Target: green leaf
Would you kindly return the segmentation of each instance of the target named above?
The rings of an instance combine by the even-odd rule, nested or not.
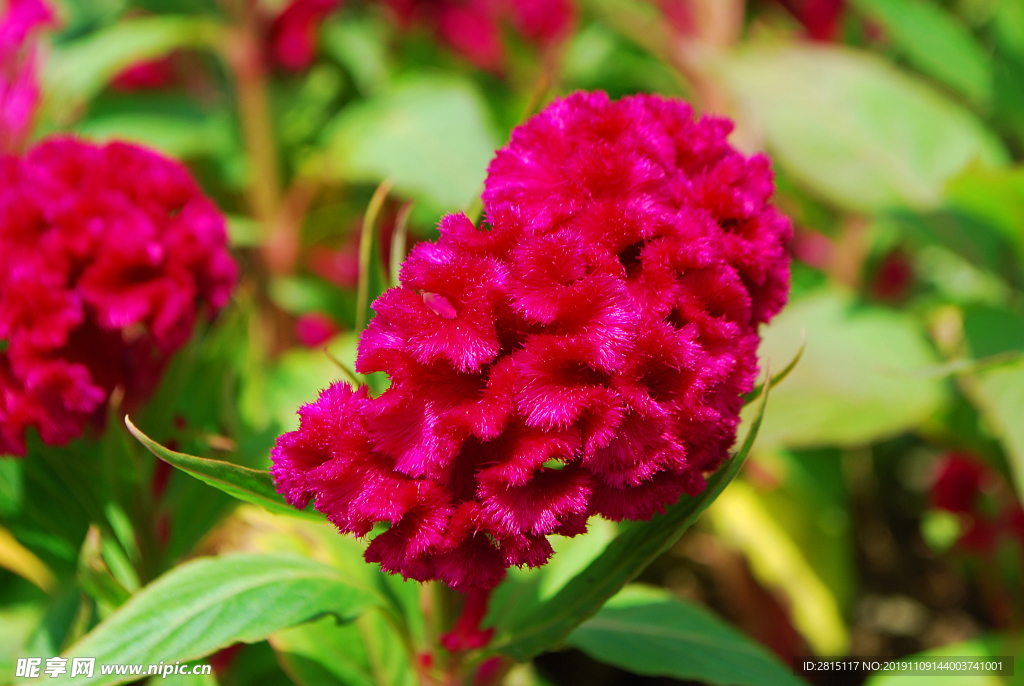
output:
[[[388,26],[374,17],[365,17],[359,18],[348,15],[343,18],[336,18],[325,23],[321,31],[323,48],[325,52],[336,59],[348,70],[361,93],[369,94],[378,92],[390,82],[392,67],[389,58],[387,40]]]
[[[31,551],[25,547],[4,527],[0,526],[0,568],[4,568],[29,581],[45,592],[51,592],[56,585],[57,581],[50,569]]]
[[[379,600],[378,604],[392,621],[404,644],[422,643],[425,631],[424,619],[420,605],[420,583],[382,572],[378,565],[366,563],[364,556],[367,540],[339,534],[333,525],[325,521],[317,522],[274,516],[259,508],[244,505],[235,512],[235,521],[248,532],[245,543],[245,549],[268,553],[287,553],[321,561],[338,570],[352,586],[365,590]]]
[[[313,623],[304,624],[278,632],[269,638],[269,642],[276,652],[283,669],[298,686],[376,686],[367,654],[358,628],[355,624],[339,625],[329,617]]]
[[[357,339],[350,331],[337,335],[326,344],[329,355],[322,349],[292,348],[281,355],[268,375],[266,388],[261,400],[270,418],[282,432],[298,429],[299,419],[297,411],[302,404],[314,401],[319,391],[327,387],[331,382],[342,378],[343,374],[331,357],[338,359],[351,369],[354,365],[357,348]]]
[[[882,308],[856,305],[848,293],[831,289],[813,293],[791,304],[764,330],[759,354],[762,359],[789,360],[800,344],[802,331],[806,329],[806,349],[799,364],[773,394],[773,400],[761,431],[759,449],[778,447],[860,446],[914,428],[931,416],[945,399],[945,387],[941,380],[918,373],[938,363],[916,321],[907,314]],[[743,411],[746,418],[753,416],[751,407]]]
[[[670,677],[726,686],[799,686],[804,683],[766,649],[702,608],[675,598],[663,590],[634,585],[625,588],[613,598],[591,619],[579,626],[567,639],[567,644],[581,650],[597,660],[641,675]]]
[[[215,48],[220,41],[222,29],[216,22],[200,17],[161,15],[126,19],[74,41],[56,46],[47,61],[43,76],[43,89],[46,96],[46,111],[57,124],[64,124],[77,116],[85,103],[103,89],[111,79],[133,63],[155,59],[181,48]]]
[[[776,519],[775,514],[748,483],[738,481],[719,498],[709,510],[708,515],[722,539],[744,553],[756,578],[766,587],[780,590],[788,599],[789,612],[794,624],[817,655],[844,655],[849,648],[849,636],[836,598],[811,565],[801,547]]]
[[[93,521],[102,521],[103,517],[98,505],[91,513],[78,498],[85,494],[90,500],[103,491],[101,462],[96,443],[85,439],[74,440],[62,447],[46,446],[33,430],[26,437],[28,458],[0,460],[0,503],[7,511],[3,513],[5,524],[16,537],[48,566],[58,578],[73,571],[77,553],[93,515],[97,515]],[[68,481],[75,483],[82,490],[71,489]]]
[[[771,386],[773,389],[785,379],[793,370],[798,365],[806,347],[806,339],[802,334],[802,339],[801,346],[788,364],[777,373],[772,375]],[[744,406],[751,404],[759,398],[764,389],[764,383],[757,383],[753,390],[743,396]]]
[[[974,360],[981,361],[987,358],[1024,352],[1024,316],[1017,312],[1006,308],[980,305],[974,305],[963,308],[963,332],[969,353]]]
[[[738,473],[751,449],[757,436],[769,393],[764,393],[742,446],[737,453],[709,478],[705,491],[694,497],[684,495],[677,503],[667,508],[664,514],[656,515],[646,522],[633,522],[623,527],[621,531],[596,558],[552,596],[508,624],[498,623],[489,651],[503,653],[521,662],[559,645],[575,627],[595,612],[627,583],[633,579],[684,532],[722,492]],[[765,387],[770,389],[770,377]]]
[[[292,556],[240,554],[192,561],[174,569],[142,590],[65,653],[66,657],[80,656],[95,657],[97,665],[93,678],[62,676],[50,681],[54,686],[96,686],[135,680],[131,675],[101,675],[100,664],[146,664],[195,660],[234,643],[260,641],[273,632],[327,615],[334,615],[340,623],[355,620],[372,602],[372,596],[348,585],[336,570],[317,562]]]
[[[999,141],[972,114],[921,81],[899,71],[878,57],[846,48],[802,46],[797,47],[749,49],[723,59],[712,67],[740,106],[755,117],[776,162],[802,184],[844,209],[871,213],[898,205],[927,210],[939,205],[946,182],[972,164],[995,166],[1003,164],[1007,156]]]
[[[120,140],[132,142],[153,148],[165,154],[181,159],[190,159],[203,156],[218,157],[233,152],[235,147],[230,120],[226,117],[199,117],[179,115],[168,113],[134,113],[110,115],[85,121],[74,127],[76,133],[96,141]]]
[[[993,75],[988,56],[966,27],[935,3],[918,0],[852,0],[852,5],[864,16],[880,25],[889,41],[900,51],[906,55],[911,64],[979,105],[985,105],[992,99]]]
[[[1001,443],[1009,461],[1012,478],[1019,497],[1024,498],[1024,424],[1021,420],[1024,415],[1024,361],[1016,360],[980,371],[965,382],[967,393],[979,408],[987,424]]]
[[[273,513],[301,517],[316,520],[323,519],[320,515],[312,511],[299,510],[287,504],[275,489],[273,478],[269,471],[253,469],[222,461],[188,455],[170,450],[152,440],[133,425],[131,421],[126,415],[125,422],[130,432],[148,449],[156,456],[205,483],[240,500],[260,506]]]
[[[0,683],[14,683],[16,667],[16,661],[19,656],[24,656],[24,646],[33,629],[38,625],[43,613],[43,606],[36,604],[19,604],[0,607]]]
[[[849,508],[846,478],[843,469],[843,453],[842,449],[829,448],[801,451],[780,450],[769,453],[755,451],[751,458],[776,486],[766,489],[757,488],[757,497],[781,528],[792,538],[814,571],[828,587],[844,612],[850,610],[856,595],[857,575],[855,560],[856,546],[853,539],[853,529]]]
[[[493,591],[488,604],[488,615],[482,626],[518,626],[539,604],[552,598],[574,577],[580,573],[604,551],[619,531],[617,524],[601,518],[593,518],[588,524],[588,531],[584,534],[570,538],[560,536],[550,538],[554,554],[548,564],[535,568],[510,568],[506,579]]]
[[[465,206],[478,194],[497,143],[486,106],[476,87],[468,81],[452,77],[419,76],[407,78],[391,91],[346,108],[328,128],[324,140],[329,148],[320,163],[325,175],[347,181],[377,183],[390,177],[401,194],[418,198],[441,210],[454,210]]]
[[[982,220],[1012,244],[1020,261],[1024,261],[1024,167],[1016,166],[1004,169],[969,169],[949,182],[946,189],[945,202],[947,206]]]
[[[1021,270],[1016,258],[1019,253],[1019,245],[1016,241],[1008,240],[1001,230],[982,217],[956,209],[943,209],[922,213],[901,210],[891,213],[884,221],[909,240],[915,246],[937,245],[951,252],[959,259],[993,273],[984,275],[990,278],[998,276],[1012,283],[1021,281]],[[956,295],[966,296],[977,289],[967,289],[957,282],[950,290]],[[917,257],[935,262],[935,253],[931,252],[927,258],[920,252]],[[938,288],[944,286],[939,279]]]

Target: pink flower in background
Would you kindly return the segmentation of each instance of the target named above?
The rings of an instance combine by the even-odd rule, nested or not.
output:
[[[270,53],[275,64],[292,71],[300,71],[309,67],[315,59],[317,43],[317,32],[324,19],[341,6],[341,0],[292,0],[284,10],[274,19],[270,33]]]
[[[300,410],[300,428],[280,437],[272,453],[277,486],[291,503],[302,508],[309,500],[343,531],[365,536],[378,521],[390,526],[370,543],[365,556],[387,570],[420,580],[439,579],[457,589],[490,589],[511,565],[541,566],[553,553],[546,536],[582,534],[593,514],[616,520],[649,518],[685,494],[705,489],[704,473],[718,468],[733,443],[743,394],[752,388],[757,371],[758,328],[784,305],[788,291],[790,222],[768,203],[774,187],[767,158],[741,156],[725,141],[732,124],[712,117],[695,121],[688,104],[642,95],[612,102],[602,93],[578,93],[556,102],[518,128],[490,165],[485,186],[486,223],[476,228],[463,214],[444,217],[438,243],[416,245],[401,272],[402,287],[389,290],[374,303],[375,316],[360,341],[357,369],[388,373],[391,387],[377,398],[337,382]]]
[[[300,344],[307,347],[314,348],[322,345],[331,339],[339,331],[336,323],[327,315],[317,312],[300,315],[295,322],[295,336]]]
[[[562,40],[570,33],[575,20],[575,7],[572,0],[385,0],[405,26],[416,21],[432,28],[446,43],[479,68],[491,71],[499,71],[505,63],[505,49],[501,34],[501,23],[509,22],[523,38],[541,47],[547,47]]]
[[[845,8],[844,0],[779,0],[780,4],[784,6],[803,26],[812,40],[825,42],[837,40],[841,26],[842,14]]]
[[[996,506],[994,501],[985,506],[985,499],[1004,485],[1002,477],[978,458],[961,452],[949,452],[939,460],[930,494],[933,507],[963,516],[964,528],[956,543],[963,549],[974,553],[991,554],[1003,538],[1015,538],[1024,546],[1024,510],[1018,502],[1011,502]]]
[[[113,79],[112,84],[115,89],[128,92],[133,91],[162,89],[175,83],[176,75],[172,57],[169,55],[158,59],[134,64],[121,72]]]
[[[36,52],[35,35],[43,28],[55,24],[55,18],[51,9],[41,0],[6,0],[0,19],[0,154],[19,150],[31,132],[32,119],[37,108],[40,94],[36,69]]]
[[[138,402],[152,390],[168,357],[189,338],[198,309],[205,306],[210,315],[227,303],[238,269],[226,250],[225,220],[180,164],[133,145],[115,143],[101,147],[69,138],[57,138],[41,143],[21,157],[0,157],[0,339],[6,344],[0,353],[0,454],[24,454],[26,429],[33,426],[47,444],[60,444],[80,434],[87,422],[102,421],[104,400],[117,385],[125,389],[127,405]]]

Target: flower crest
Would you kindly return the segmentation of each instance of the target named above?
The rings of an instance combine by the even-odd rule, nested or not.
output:
[[[640,95],[612,102],[604,93],[578,93],[556,102],[515,130],[490,165],[483,197],[487,221],[477,228],[464,214],[444,217],[437,243],[417,245],[401,270],[401,286],[387,291],[373,305],[376,315],[361,338],[357,371],[388,373],[392,386],[377,398],[337,382],[300,410],[300,428],[280,437],[272,453],[278,489],[297,507],[310,500],[342,531],[366,536],[379,521],[390,525],[370,542],[365,556],[387,570],[420,580],[439,579],[457,589],[492,588],[512,565],[540,566],[553,554],[547,536],[581,534],[594,514],[614,520],[649,518],[686,493],[698,494],[733,444],[744,392],[751,390],[757,371],[758,328],[784,305],[788,291],[790,222],[768,203],[774,189],[768,159],[739,155],[725,140],[732,127],[726,119],[695,118],[685,102]]]
[[[7,344],[0,352],[0,454],[24,454],[26,429],[33,426],[47,444],[61,444],[78,435],[89,421],[102,421],[104,403],[115,386],[124,388],[128,405],[151,392],[169,355],[189,338],[199,306],[206,305],[211,313],[226,305],[238,271],[227,250],[224,218],[181,165],[137,146],[115,142],[102,147],[70,138],[55,138],[40,144],[21,157],[0,157],[0,339]]]

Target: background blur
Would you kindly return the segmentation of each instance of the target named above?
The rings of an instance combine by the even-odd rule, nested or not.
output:
[[[245,274],[235,302],[218,320],[202,353],[182,353],[175,411],[152,410],[148,434],[195,455],[228,450],[248,465],[263,466],[274,437],[296,425],[295,409],[338,374],[324,347],[341,360],[354,359],[355,328],[365,321],[365,303],[358,302],[360,232],[376,189],[387,178],[367,225],[377,236],[364,271],[370,300],[396,280],[396,268],[412,243],[433,239],[443,212],[476,211],[487,163],[515,124],[553,97],[579,89],[603,89],[613,97],[644,91],[688,99],[698,111],[734,118],[733,144],[746,152],[766,151],[774,158],[778,204],[794,221],[792,302],[765,332],[761,356],[779,370],[807,343],[800,365],[773,393],[751,463],[701,520],[639,579],[708,606],[788,662],[805,655],[901,656],[939,649],[950,655],[1024,655],[1024,509],[1024,167],[1024,0],[520,0],[62,0],[39,54],[44,102],[36,133],[69,132],[95,140],[124,139],[146,144],[185,162],[230,219],[231,243]],[[231,513],[231,499],[168,471],[160,492],[165,559],[252,545],[253,515]],[[40,617],[52,618],[51,644],[58,647],[75,614],[41,602],[28,582],[0,569],[0,682],[8,682],[19,647],[40,637]],[[536,671],[551,684],[680,683],[635,677],[570,650],[539,657]],[[265,641],[225,655],[219,681],[227,686],[291,684]],[[38,535],[33,549],[57,573],[79,562]],[[0,492],[0,520],[14,533],[33,531],[24,511],[4,509],[15,495]],[[1024,663],[1013,680],[963,676],[957,684],[1024,683]],[[855,675],[830,675],[816,684],[862,683]],[[0,484],[20,483],[8,459]]]

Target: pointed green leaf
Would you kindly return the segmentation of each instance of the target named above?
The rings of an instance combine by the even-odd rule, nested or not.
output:
[[[724,686],[799,686],[804,683],[765,648],[700,607],[675,598],[663,590],[636,585],[628,586],[606,604],[595,616],[578,627],[567,639],[567,644],[581,650],[597,660],[641,675],[670,677]]]
[[[986,167],[1003,165],[1008,157],[999,140],[974,115],[920,79],[900,71],[877,56],[843,47],[797,46],[784,48],[758,47],[737,52],[714,65],[715,73],[742,109],[752,114],[775,161],[800,183],[839,207],[859,212],[874,212],[892,207],[935,208],[940,204],[946,182],[973,164]]]
[[[358,626],[351,624],[339,626],[328,617],[318,621],[283,630],[270,637],[269,642],[276,652],[282,668],[297,686],[375,686],[371,668]]]
[[[130,432],[148,449],[156,456],[199,480],[240,500],[260,506],[275,514],[283,514],[317,520],[323,520],[320,515],[311,510],[299,510],[287,504],[276,491],[272,476],[269,471],[253,469],[218,460],[203,458],[173,451],[155,442],[139,430],[126,415],[125,422]]]
[[[188,48],[214,48],[222,39],[222,27],[209,19],[189,16],[155,15],[126,19],[77,39],[56,46],[47,62],[43,77],[43,85],[46,96],[46,113],[58,123],[64,123],[78,115],[86,102],[98,93],[120,72],[135,63],[159,58],[177,49]]]
[[[806,347],[806,337],[805,332],[801,331],[802,338],[800,347],[789,363],[779,372],[773,375],[771,381],[771,388],[773,389],[789,375],[797,365],[802,357]],[[764,383],[760,383],[755,386],[753,390],[743,396],[745,407],[758,399],[763,391],[764,387]]]
[[[879,24],[888,38],[913,66],[965,96],[977,104],[987,104],[992,98],[993,76],[989,57],[965,25],[938,4],[922,0],[852,0],[853,7],[867,18]]]
[[[486,103],[473,83],[462,78],[412,74],[407,76],[391,90],[347,107],[326,127],[323,140],[328,150],[320,161],[322,173],[332,178],[357,183],[377,183],[391,177],[397,192],[421,200],[432,207],[449,210],[465,207],[478,193],[497,144]]]
[[[96,657],[96,665],[92,679],[66,674],[48,681],[52,686],[99,686],[137,680],[137,675],[103,675],[99,666],[109,664],[148,665],[168,662],[196,660],[237,642],[258,642],[274,632],[331,614],[341,622],[353,621],[374,602],[371,595],[346,584],[340,572],[318,562],[293,556],[242,554],[191,561],[171,571],[142,590],[67,651],[64,656]]]
[[[519,661],[525,661],[544,651],[558,646],[574,628],[599,609],[604,603],[641,572],[659,555],[672,545],[718,496],[738,473],[751,449],[762,421],[768,394],[762,395],[758,410],[740,450],[715,473],[709,477],[706,490],[694,498],[684,495],[679,501],[648,521],[633,522],[623,527],[620,533],[587,567],[568,582],[553,596],[537,605],[531,612],[520,615],[514,623],[504,626],[500,623],[496,628],[496,637],[489,647],[490,651],[503,653]],[[769,373],[765,386],[770,389],[772,380]]]
[[[938,361],[918,321],[908,313],[860,304],[850,293],[833,288],[812,292],[793,302],[763,331],[759,355],[772,360],[789,359],[800,344],[802,330],[806,330],[806,349],[798,366],[773,393],[773,401],[762,428],[759,448],[784,447],[859,446],[912,429],[934,414],[945,400],[945,387],[941,380],[920,375],[920,370],[933,368]],[[743,411],[744,419],[753,415],[752,406]]]
[[[1024,413],[1024,361],[1017,360],[978,372],[970,378],[964,380],[968,394],[979,408],[988,426],[998,439],[1006,452],[1013,482],[1019,495],[1024,494],[1024,422],[1020,421]]]

